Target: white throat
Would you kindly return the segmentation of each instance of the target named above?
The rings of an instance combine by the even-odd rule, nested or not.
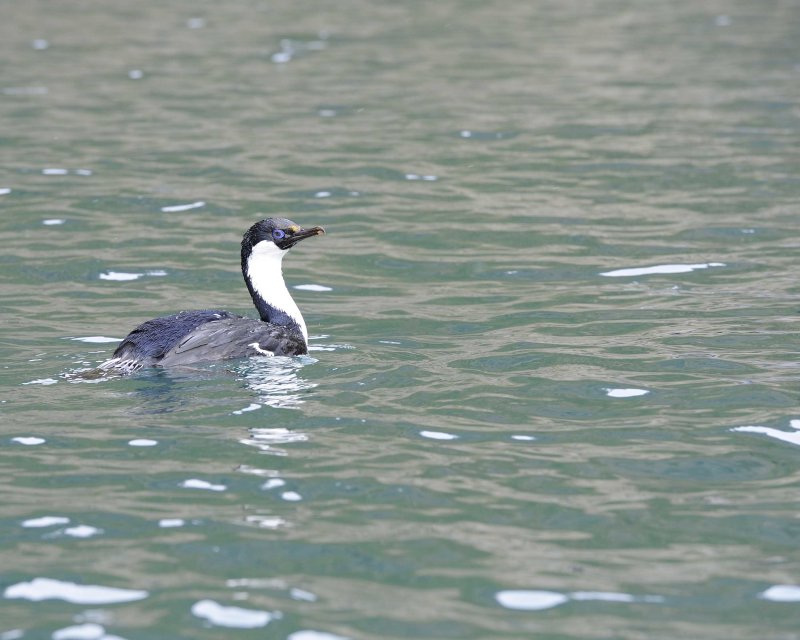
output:
[[[287,251],[280,249],[272,241],[262,241],[255,245],[247,261],[247,274],[256,293],[269,305],[287,314],[298,324],[307,343],[308,335],[306,325],[298,307],[287,289],[282,273],[282,261]]]

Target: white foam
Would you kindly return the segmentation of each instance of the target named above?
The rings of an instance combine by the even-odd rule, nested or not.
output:
[[[100,640],[106,637],[105,630],[101,625],[94,623],[86,623],[84,624],[67,627],[54,631],[52,635],[52,640]]]
[[[57,219],[53,218],[55,219],[46,219],[42,220],[42,224],[46,226],[56,226],[65,224],[66,220],[64,219]]]
[[[277,529],[287,524],[286,520],[277,516],[270,516],[253,514],[245,517],[245,521],[248,523],[253,524],[261,528],[270,529]]]
[[[292,491],[286,491],[281,494],[281,498],[286,501],[301,501],[302,497],[299,493]]]
[[[542,610],[558,606],[567,602],[569,598],[565,595],[557,592],[540,590],[509,590],[498,592],[495,597],[500,605],[509,609],[520,610]]]
[[[99,274],[99,279],[103,280],[116,281],[131,281],[137,279],[145,275],[142,273],[137,273],[121,272],[110,271]]]
[[[142,79],[144,75],[143,71],[139,69],[133,69],[129,70],[128,75],[129,79],[136,80]]]
[[[759,598],[776,602],[800,602],[800,586],[796,585],[774,585],[759,594]]]
[[[265,490],[269,490],[280,487],[285,486],[286,482],[280,478],[270,478],[265,482],[261,485],[261,489]]]
[[[620,398],[638,397],[650,393],[648,390],[633,388],[606,388],[607,397]]]
[[[129,446],[140,447],[150,447],[158,445],[158,441],[150,439],[140,438],[138,439],[133,439],[127,442]]]
[[[42,175],[66,175],[69,173],[68,169],[62,168],[46,168],[42,170]]]
[[[24,528],[40,528],[70,523],[69,517],[57,516],[44,516],[42,517],[25,520],[21,523]]]
[[[708,268],[726,266],[725,263],[713,262],[709,263],[689,264],[673,264],[657,265],[649,267],[631,268],[620,269],[607,272],[602,272],[598,275],[609,277],[626,277],[659,274],[674,274],[685,273]]]
[[[649,595],[641,596],[636,596],[627,593],[596,591],[577,591],[569,594],[570,599],[577,601],[598,601],[628,603],[660,603],[665,601],[662,596]]]
[[[300,601],[313,602],[317,601],[317,596],[312,592],[297,588],[290,588],[289,594],[292,599]]]
[[[88,336],[84,337],[76,337],[70,338],[70,340],[82,342],[87,343],[115,343],[120,341],[119,338],[100,336]]]
[[[181,527],[185,525],[185,520],[178,518],[165,518],[158,521],[158,526],[162,528],[174,528]]]
[[[5,195],[10,194],[12,190],[9,188],[0,188],[0,195]]]
[[[332,193],[328,191],[320,191],[315,193],[315,197],[318,198],[325,198],[329,197],[333,194]]]
[[[197,201],[192,203],[175,205],[161,207],[161,212],[180,212],[203,207],[207,204],[203,201]]]
[[[180,486],[186,488],[190,488],[214,491],[225,491],[227,487],[222,484],[215,484],[199,479],[189,479],[182,482]]]
[[[241,415],[247,412],[251,412],[261,408],[261,405],[256,403],[252,403],[246,407],[242,409],[231,412],[235,415]]]
[[[207,599],[196,602],[191,608],[191,613],[195,616],[206,620],[213,625],[231,628],[249,629],[263,627],[273,619],[274,615],[265,611],[223,606],[212,600]]]
[[[87,525],[79,525],[77,526],[64,529],[64,534],[71,537],[80,538],[90,538],[103,532],[101,529]]]
[[[11,439],[13,443],[14,442],[24,445],[28,446],[32,446],[42,444],[46,442],[46,440],[42,438],[38,437],[21,437],[15,437]]]
[[[537,439],[533,436],[525,435],[513,435],[512,434],[511,439],[521,441],[533,441]]]
[[[75,583],[46,578],[36,577],[32,581],[18,583],[8,586],[4,591],[4,597],[8,599],[23,599],[36,602],[44,600],[55,599],[77,604],[110,604],[128,602],[144,599],[149,595],[147,591],[109,587],[98,585],[79,585]]]
[[[292,288],[299,290],[322,292],[332,291],[333,289],[329,287],[323,285],[313,284],[299,284],[301,285],[296,285]]]
[[[46,386],[47,385],[57,384],[58,380],[51,378],[44,378],[42,379],[37,379],[27,382],[22,383],[22,385],[42,385]]]
[[[731,431],[738,432],[760,433],[776,439],[796,445],[800,445],[800,431],[787,432],[768,427],[760,426],[741,426],[730,429]]]
[[[608,592],[586,591],[578,591],[570,594],[570,596],[573,600],[584,601],[595,600],[617,602],[635,602],[636,598],[630,594],[624,593]]]
[[[453,440],[458,438],[457,435],[444,432],[424,430],[420,432],[420,435],[427,438],[438,440]]]
[[[287,640],[350,640],[350,638],[326,632],[311,630],[300,630],[290,634],[287,638]]]

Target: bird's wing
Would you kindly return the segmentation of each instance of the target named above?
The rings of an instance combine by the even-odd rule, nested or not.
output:
[[[261,321],[247,318],[226,318],[220,320],[206,323],[198,327],[185,336],[171,349],[164,356],[158,364],[171,366],[196,363],[203,361],[247,357],[258,355],[295,355],[306,352],[304,340],[294,332],[287,331],[284,327],[268,324]]]

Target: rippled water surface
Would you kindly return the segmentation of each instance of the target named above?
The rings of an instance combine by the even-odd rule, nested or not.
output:
[[[0,639],[335,638],[800,638],[800,442],[797,231],[800,196],[800,10],[796,2],[379,2],[77,3],[11,0],[0,7],[0,116],[0,305],[0,461]],[[109,357],[117,340],[142,320],[192,307],[253,313],[238,270],[238,241],[249,224],[265,215],[282,215],[329,232],[294,249],[284,269],[312,336],[309,357],[244,361],[88,382],[70,376]]]

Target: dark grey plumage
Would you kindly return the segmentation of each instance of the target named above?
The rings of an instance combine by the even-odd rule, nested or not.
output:
[[[205,310],[187,311],[146,321],[129,333],[118,346],[111,359],[99,366],[101,370],[128,373],[148,366],[182,366],[208,361],[263,355],[291,356],[307,354],[307,339],[304,322],[283,281],[280,266],[284,253],[300,240],[324,233],[323,228],[317,227],[306,230],[286,218],[265,219],[250,227],[243,237],[241,255],[243,276],[261,319],[246,318],[223,310]]]

